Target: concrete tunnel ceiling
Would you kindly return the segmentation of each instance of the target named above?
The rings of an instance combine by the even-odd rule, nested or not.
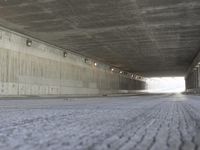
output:
[[[200,49],[200,0],[0,0],[0,25],[10,29],[33,37],[57,46],[61,48],[68,49],[88,57],[90,57],[130,72],[135,72],[145,76],[177,76],[184,75],[187,69]]]

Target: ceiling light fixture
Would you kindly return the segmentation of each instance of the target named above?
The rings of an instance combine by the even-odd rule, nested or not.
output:
[[[86,63],[90,60],[87,58],[85,58],[84,61]]]
[[[28,39],[26,41],[26,45],[29,47],[31,47],[32,43],[32,40]]]
[[[69,54],[65,51],[64,50],[63,56],[66,57],[67,57],[67,54]]]

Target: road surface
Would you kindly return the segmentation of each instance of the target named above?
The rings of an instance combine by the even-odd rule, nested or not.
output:
[[[200,150],[200,97],[196,96],[187,96],[181,95],[167,94],[165,95],[135,96],[125,97],[114,97],[94,98],[72,99],[30,100],[0,100],[0,150],[86,150]]]

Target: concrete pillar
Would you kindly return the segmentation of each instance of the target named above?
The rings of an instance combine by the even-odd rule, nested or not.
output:
[[[190,89],[190,72],[187,77],[186,83],[187,85],[186,84],[186,89]]]
[[[196,81],[196,72],[197,71],[193,70],[193,84],[192,88],[195,89]]]
[[[190,89],[191,85],[191,81],[190,83],[191,79],[191,73],[189,73],[188,78],[187,84],[188,83],[187,89]]]
[[[189,77],[188,84],[188,89],[192,88],[191,87],[191,73],[189,73]]]
[[[191,75],[191,89],[195,88],[194,87],[194,70],[192,70]]]
[[[196,88],[200,87],[199,86],[199,77],[198,79],[199,73],[199,67],[197,67],[196,74]]]
[[[195,82],[194,88],[196,89],[198,86],[198,77],[197,79],[198,73],[198,68],[195,68],[194,73],[194,84]]]
[[[192,85],[192,74],[190,72],[189,84],[189,89],[191,89]]]
[[[189,89],[192,89],[193,83],[193,75],[191,71],[190,73],[190,77],[189,86],[190,84]]]
[[[193,85],[193,72],[191,72],[190,75],[190,89],[192,89]]]
[[[189,74],[186,80],[186,89],[189,89],[189,86],[190,76]]]
[[[192,89],[193,82],[192,79],[193,79],[192,72],[190,72],[190,76],[189,85],[189,89]]]
[[[187,83],[187,88],[188,90],[186,91],[190,92],[188,91],[194,92],[192,91],[199,93],[200,95],[200,52],[198,52],[198,53],[193,60],[190,66],[187,71],[186,77],[188,78]],[[194,79],[194,70],[195,72],[194,66],[196,69],[196,76],[195,78],[197,79]],[[195,82],[193,81],[196,81],[196,84],[194,84]]]
[[[197,64],[196,77],[196,91],[198,94],[199,90],[199,69],[200,69],[198,65]]]
[[[197,72],[197,68],[195,68],[194,73],[194,89],[196,89],[197,81],[197,74],[196,76]]]
[[[191,87],[191,73],[189,73],[188,78],[188,85],[187,89],[190,89]]]
[[[198,71],[198,68],[196,68],[195,71],[195,90],[197,88],[198,82],[197,84],[198,78],[197,80],[198,73],[197,75]]]
[[[200,64],[198,64],[199,68],[198,66],[198,88],[200,88]]]
[[[196,75],[196,88],[198,88],[198,84],[199,80],[198,82],[198,76],[199,68],[197,66]]]
[[[195,70],[193,70],[193,84],[192,89],[196,88],[195,87]]]

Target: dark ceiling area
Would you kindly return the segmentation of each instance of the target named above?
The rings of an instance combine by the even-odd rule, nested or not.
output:
[[[10,29],[33,37],[59,47],[70,50],[83,55],[114,66],[126,71],[138,73],[144,76],[181,76],[185,74],[192,61],[200,49],[200,0],[0,0],[0,25]]]

